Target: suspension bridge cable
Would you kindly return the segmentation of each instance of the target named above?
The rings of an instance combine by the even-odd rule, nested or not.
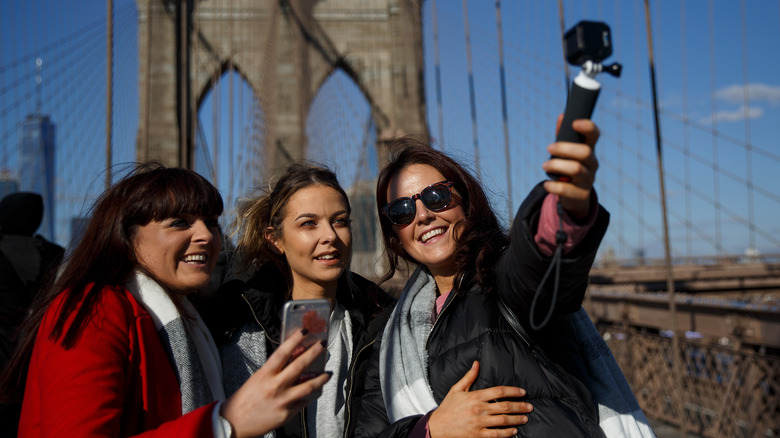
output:
[[[562,52],[564,56],[565,87],[567,97],[570,90],[570,71],[569,67],[568,62],[565,61],[566,51],[564,37],[566,30],[564,13],[563,0],[558,0],[559,21],[559,25],[561,36]]]
[[[236,14],[234,9],[231,15],[229,53],[227,70],[229,73],[229,97],[228,124],[228,156],[232,156],[234,152],[234,140],[235,122],[234,118],[235,108],[235,78],[236,74],[234,62],[236,54],[236,50],[234,45],[236,24],[234,18]],[[215,163],[215,181],[217,181],[218,169],[217,163]],[[232,187],[232,180],[228,186]],[[228,175],[233,173],[228,170]],[[229,179],[232,179],[232,175],[229,175]]]
[[[0,118],[4,118],[13,111],[17,111],[25,102],[30,100],[36,92],[36,88],[30,88],[25,94],[21,96],[5,108],[0,108]],[[72,65],[77,67],[80,76],[73,75],[80,78],[81,82],[87,75],[96,73],[90,68],[100,69],[96,67],[97,62],[91,64],[87,63],[69,62],[64,62],[65,68]],[[66,55],[59,58],[67,60],[69,56],[75,59],[96,59],[88,56],[97,48],[98,43],[91,46],[85,46],[75,52],[66,52]],[[55,101],[60,95],[70,92],[71,87],[65,86],[53,86],[54,93],[47,95],[47,101]],[[4,133],[0,137],[0,141],[5,145],[14,133],[13,128]],[[58,78],[63,78],[68,77],[65,70],[61,70]],[[65,115],[76,115],[66,111]],[[57,108],[56,107],[50,112],[55,113]],[[69,83],[79,83],[76,80]]]
[[[654,111],[654,120],[656,147],[656,157],[658,164],[659,189],[661,201],[663,222],[665,260],[667,279],[667,286],[669,297],[669,309],[672,320],[672,345],[673,353],[671,357],[671,363],[677,387],[682,389],[682,377],[680,373],[680,360],[678,356],[679,348],[679,339],[675,291],[675,287],[671,264],[671,247],[669,239],[669,232],[664,179],[660,125],[658,112]],[[651,88],[654,109],[658,107],[657,103],[658,99],[656,86],[655,65],[653,51],[653,35],[650,15],[649,0],[644,0],[648,48],[648,58],[650,70]],[[679,408],[683,405],[678,392],[677,401]]]
[[[738,213],[731,210],[724,206],[720,206],[722,210],[735,221],[746,226],[751,233],[759,234],[772,244],[780,247],[780,241],[770,232],[765,232],[756,226],[755,223],[750,221],[750,218],[746,218]],[[701,198],[708,196],[691,185],[684,188],[694,194]],[[670,173],[669,178],[677,183],[682,184],[682,181],[677,177],[671,174]]]
[[[756,249],[754,227],[755,219],[754,196],[753,167],[752,162],[753,158],[751,142],[750,117],[750,98],[749,93],[750,85],[748,73],[747,23],[746,22],[746,4],[744,0],[741,3],[740,13],[741,23],[742,60],[743,80],[744,85],[743,90],[744,105],[743,109],[744,113],[745,139],[746,168],[747,190],[748,220],[751,225],[749,235],[749,247],[752,251]]]
[[[146,29],[145,64],[145,77],[142,79],[144,84],[143,89],[144,99],[142,105],[141,113],[143,118],[141,137],[141,147],[143,157],[150,157],[150,136],[151,114],[151,98],[152,100],[151,85],[152,45],[154,27],[151,0],[147,0],[146,5]]]
[[[642,17],[641,8],[635,8],[634,21],[634,53],[642,53],[641,46],[641,41]],[[635,100],[638,100],[641,95],[641,87],[643,82],[641,79],[641,56],[635,56],[635,70],[636,74],[635,81],[636,86],[635,93]],[[644,229],[638,229],[638,245],[643,248],[646,246],[645,239]],[[640,134],[638,129],[636,138],[638,151],[643,151],[645,147],[643,140],[644,138]],[[641,164],[641,161],[637,161],[637,166],[636,170],[639,181],[644,181],[644,169]],[[640,127],[638,120],[642,120],[642,108],[636,104],[636,112],[637,128]],[[645,217],[644,204],[640,202],[638,205],[639,214]],[[643,153],[639,152],[638,155],[644,157]],[[652,104],[647,106],[652,109]],[[637,193],[637,199],[639,199],[639,193]]]
[[[3,73],[14,68],[26,65],[38,57],[43,57],[53,50],[61,50],[61,46],[66,45],[70,50],[81,45],[83,40],[91,40],[102,37],[105,29],[105,23],[102,19],[95,22],[91,23],[72,33],[51,43],[44,46],[5,64],[0,66],[0,73]],[[133,5],[118,10],[117,14],[125,15],[134,12]]]
[[[63,112],[67,117],[59,121],[60,126],[74,128],[68,131],[64,131],[59,142],[61,148],[67,145],[71,135],[76,139],[86,139],[95,133],[100,132],[99,123],[102,111],[92,102],[99,102],[104,89],[100,85],[100,69],[91,69],[92,76],[82,76],[87,84],[80,96],[86,96],[88,99],[77,99],[75,104],[69,102],[63,108]],[[99,156],[94,150],[81,153],[66,154],[67,159],[72,160],[74,164],[65,168],[77,169],[86,162],[85,158],[95,159]],[[98,142],[79,142],[75,147],[93,148]],[[102,165],[93,165],[94,168],[102,168]],[[78,175],[82,172],[73,172],[74,175]]]
[[[503,32],[501,18],[501,4],[500,0],[496,0],[495,5],[498,47],[499,67],[501,100],[502,118],[502,123],[504,142],[504,152],[505,168],[507,183],[507,203],[508,217],[510,221],[513,216],[513,204],[512,183],[511,160],[510,145],[508,123],[508,115],[506,89],[504,56],[503,43]]]
[[[682,113],[687,119],[689,114],[688,106],[687,61],[687,45],[685,27],[685,16],[686,2],[683,0],[679,1],[680,13],[680,53],[681,57],[680,64],[681,72],[680,76],[681,80],[682,98]],[[689,125],[684,124],[682,133],[683,143],[683,154],[684,182],[685,186],[690,186],[691,177],[690,154],[690,138]],[[689,225],[692,214],[691,209],[692,207],[691,203],[690,192],[685,191],[685,223]],[[692,238],[691,233],[685,232],[685,240],[686,256],[691,256]],[[686,231],[691,230],[688,227]],[[695,229],[692,231],[699,231]]]
[[[715,174],[724,176],[737,183],[746,187],[748,186],[748,179],[719,165],[716,160],[711,160],[695,152],[691,149],[688,149],[687,154],[689,158],[707,167],[712,168]],[[770,190],[754,185],[752,191],[761,194],[769,199],[780,203],[780,196]],[[663,141],[665,145],[678,152],[685,153],[685,148],[671,137],[664,137]],[[696,125],[689,121],[686,122],[685,118],[679,118],[674,114],[659,110],[659,114],[666,117],[670,117],[690,124],[695,127]],[[645,126],[637,123],[635,127],[638,133],[650,135],[651,131]],[[617,118],[619,113],[608,108],[604,108],[603,113],[612,115]],[[778,157],[771,154],[767,151],[766,158],[774,161],[778,161]],[[720,204],[719,196],[714,196],[707,201]],[[607,132],[604,132],[601,137],[618,139]],[[638,154],[636,159],[643,159]]]
[[[615,117],[616,123],[616,139],[614,143],[617,149],[617,165],[620,170],[625,169],[624,151],[627,147],[623,133],[623,128],[626,124],[624,121],[624,116],[623,111],[618,111]],[[618,196],[617,198],[618,206],[616,213],[618,217],[617,223],[618,233],[625,233],[626,222],[624,216],[624,210],[626,207],[625,184],[617,184]],[[622,35],[621,29],[622,21],[617,18],[613,26],[615,30],[613,34]],[[597,178],[599,190],[604,190],[608,183],[607,177]],[[615,17],[621,17],[620,2],[615,2]],[[605,148],[608,144],[599,147],[601,156],[610,156],[604,153]],[[625,81],[618,81],[617,88],[620,89],[625,86]],[[620,109],[622,110],[622,102],[618,101],[620,105]]]
[[[439,135],[438,136],[437,143],[440,150],[444,150],[443,108],[442,99],[441,74],[440,67],[440,52],[438,22],[438,17],[436,5],[436,0],[431,0],[431,15],[433,36],[434,64],[434,76],[436,95],[437,110],[438,130]]]
[[[471,41],[469,25],[468,0],[462,0],[463,19],[464,27],[464,35],[466,47],[467,66],[467,70],[469,90],[469,97],[471,114],[473,149],[474,147],[474,163],[477,179],[481,179],[480,152],[479,148],[477,119],[475,90],[471,49]]]
[[[189,30],[188,19],[189,13],[187,1],[182,1],[178,3],[177,11],[179,15],[179,21],[178,25],[179,35],[179,47],[178,45],[179,56],[178,75],[180,108],[179,109],[179,166],[191,169],[192,167],[189,154],[190,127],[187,122],[190,108],[189,109],[190,100],[189,77],[190,69],[188,64],[190,47],[189,40]]]
[[[88,56],[101,47],[104,41],[102,35],[92,39],[90,44],[85,43],[73,48],[66,48],[62,51],[62,55],[55,54],[51,63],[47,63],[47,70],[52,70],[60,72],[66,70],[72,66],[82,64],[83,56]],[[10,111],[18,109],[23,103],[31,98],[35,93],[36,89],[34,87],[29,91],[18,98],[9,105],[4,108],[0,108],[0,117],[5,117]],[[22,83],[30,83],[27,81],[16,81]],[[36,59],[36,55],[29,58]],[[16,87],[17,90],[23,87]]]
[[[107,190],[110,187],[112,182],[111,172],[112,158],[113,110],[113,58],[114,40],[113,27],[114,23],[113,10],[113,0],[107,0],[107,4],[106,61],[106,119],[105,123],[106,141],[105,151],[106,155],[106,175],[105,186]]]
[[[715,38],[714,9],[713,0],[708,0],[708,32],[710,67],[710,100],[712,119],[712,128],[716,133],[718,120],[715,116],[717,113],[716,86],[715,49]],[[713,177],[713,189],[714,197],[718,202],[714,204],[715,228],[716,241],[721,242],[722,231],[721,219],[722,213],[720,209],[720,180],[718,176],[720,164],[719,159],[718,135],[712,135]],[[720,246],[717,250],[718,255],[722,253],[722,249]]]

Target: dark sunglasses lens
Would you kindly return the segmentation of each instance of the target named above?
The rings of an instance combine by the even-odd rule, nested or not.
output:
[[[447,207],[451,201],[451,191],[446,185],[437,185],[428,188],[421,193],[421,198],[426,207],[433,211],[439,211]]]
[[[409,223],[413,220],[415,213],[415,207],[413,201],[410,199],[400,199],[388,205],[387,212],[389,218],[395,225],[404,225]]]

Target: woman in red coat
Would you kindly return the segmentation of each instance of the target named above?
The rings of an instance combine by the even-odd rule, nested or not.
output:
[[[297,385],[296,381],[303,368],[325,349],[318,343],[287,366],[287,359],[306,333],[299,333],[283,344],[241,388],[226,401],[221,378],[221,365],[213,340],[187,295],[207,285],[222,245],[218,220],[224,206],[217,189],[201,176],[189,170],[142,165],[109,189],[95,203],[85,234],[68,259],[59,277],[34,305],[24,327],[17,351],[0,384],[0,394],[6,397],[23,397],[19,437],[99,436],[104,437],[144,436],[235,437],[262,435],[282,424],[306,406],[306,396],[319,388],[330,378],[327,374]]]

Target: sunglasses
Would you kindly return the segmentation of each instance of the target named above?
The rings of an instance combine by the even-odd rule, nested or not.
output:
[[[449,207],[453,198],[460,199],[451,189],[454,184],[450,181],[443,181],[431,185],[422,190],[421,192],[410,197],[402,197],[396,199],[384,206],[380,211],[387,216],[391,223],[397,226],[406,226],[410,224],[416,215],[416,200],[420,199],[425,207],[429,210],[435,212],[443,211]]]

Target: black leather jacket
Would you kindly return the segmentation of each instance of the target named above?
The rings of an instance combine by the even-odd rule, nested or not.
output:
[[[604,436],[598,425],[598,411],[586,387],[565,370],[557,370],[563,373],[563,380],[550,379],[533,357],[527,345],[520,340],[498,310],[496,294],[485,294],[477,284],[449,295],[427,341],[428,361],[428,379],[436,402],[441,402],[453,384],[460,380],[476,359],[480,362],[480,371],[472,390],[501,385],[519,386],[527,390],[526,400],[534,405],[528,424],[518,427],[520,437],[572,436]],[[534,293],[551,260],[540,253],[533,239],[542,202],[546,193],[541,186],[537,186],[520,208],[510,235],[510,243],[496,265],[497,292],[519,317],[526,329],[554,360],[568,368],[579,366],[566,356],[566,333],[555,317],[542,331],[532,332],[528,327],[528,317]],[[381,336],[379,332],[377,340],[372,346],[372,359],[367,370],[364,385],[358,389],[357,423],[348,433],[355,437],[406,436],[422,416],[411,416],[389,425],[379,382],[379,355]],[[584,239],[562,262],[559,293],[554,313],[559,318],[579,309],[588,283],[588,275],[598,247],[608,225],[609,214],[601,207],[595,222]],[[536,318],[537,323],[543,318],[547,307],[542,304]],[[553,282],[548,280],[550,286],[545,292],[549,298]]]
[[[225,283],[218,291],[215,299],[211,299],[209,303],[201,305],[203,318],[207,323],[218,346],[227,344],[245,324],[258,324],[265,333],[266,349],[269,355],[278,347],[281,329],[280,311],[285,301],[287,286],[282,274],[273,263],[266,263],[246,283],[236,280]],[[355,382],[363,378],[369,357],[365,344],[373,342],[377,330],[385,325],[380,320],[374,325],[368,325],[374,317],[381,314],[384,308],[391,307],[395,301],[374,283],[356,274],[351,273],[353,282],[359,292],[353,294],[343,275],[340,280],[336,299],[350,314],[352,325],[354,345],[347,383],[347,407],[345,422],[350,422],[350,413],[355,411],[349,405]],[[306,410],[304,409],[296,418],[289,421],[280,429],[276,430],[276,437],[309,437],[306,424]]]

